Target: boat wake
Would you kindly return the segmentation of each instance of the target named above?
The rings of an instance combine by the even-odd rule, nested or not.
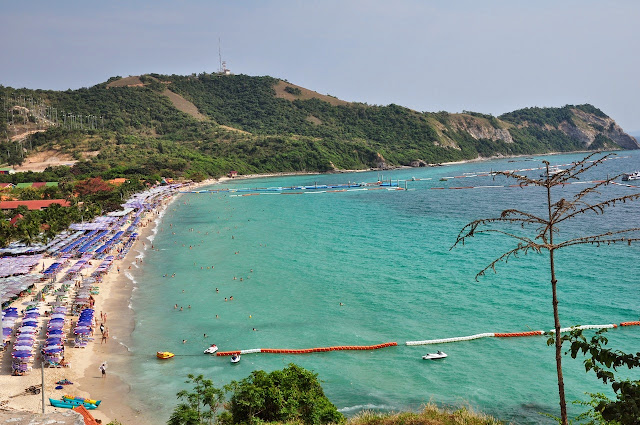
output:
[[[339,412],[344,413],[348,413],[360,411],[375,410],[393,410],[390,406],[383,405],[367,404],[362,405],[358,405],[346,407],[338,409]]]

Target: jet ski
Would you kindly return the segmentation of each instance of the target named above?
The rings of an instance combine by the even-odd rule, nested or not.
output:
[[[427,353],[427,355],[423,356],[422,355],[422,359],[427,360],[431,360],[442,359],[447,357],[447,354],[441,351],[436,352],[438,353]]]
[[[205,350],[204,349],[204,354],[212,354],[218,351],[218,349],[217,345],[213,344],[210,347]]]

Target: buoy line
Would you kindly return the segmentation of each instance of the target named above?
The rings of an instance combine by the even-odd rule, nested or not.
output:
[[[398,345],[397,342],[389,342],[380,344],[361,346],[343,346],[321,347],[302,349],[271,349],[267,348],[261,349],[262,348],[254,349],[217,352],[216,356],[228,356],[236,354],[268,353],[277,354],[304,354],[320,352],[337,351],[364,350],[374,350]]]
[[[335,351],[347,351],[374,350],[394,346],[398,346],[398,342],[388,342],[382,344],[359,346],[342,346],[320,347],[301,349],[279,349],[265,348],[249,349],[229,351],[218,351],[215,356],[228,356],[242,354],[255,354],[259,353],[272,354],[304,354]],[[546,333],[542,330],[533,330],[535,331],[513,332],[503,333],[497,332],[483,333],[465,336],[405,342],[405,346],[412,346],[438,344],[473,340],[487,337],[508,338],[535,336],[540,336]],[[602,329],[632,326],[640,326],[640,321],[628,321],[618,324],[607,324],[583,325],[561,328],[559,331],[563,333],[578,329],[584,330],[591,329]],[[556,329],[550,329],[548,333],[554,333]]]

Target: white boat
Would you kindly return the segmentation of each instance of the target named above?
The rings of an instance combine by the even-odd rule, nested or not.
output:
[[[213,343],[210,347],[205,350],[204,351],[205,354],[212,354],[218,351],[218,347],[214,344]]]
[[[640,180],[640,171],[637,171],[632,173],[626,174],[628,173],[623,174],[622,179],[623,181]]]
[[[436,352],[438,353],[429,353],[426,355],[421,357],[425,360],[431,360],[442,359],[447,357],[447,354],[441,351]]]
[[[552,167],[550,168],[549,169],[549,177],[552,177],[564,171],[566,171],[556,167]],[[547,177],[547,174],[546,169],[544,172],[540,174],[540,177]]]
[[[235,364],[240,362],[241,356],[239,354],[235,354],[231,356],[231,363]]]

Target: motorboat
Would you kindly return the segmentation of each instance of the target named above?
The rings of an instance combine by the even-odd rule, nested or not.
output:
[[[422,355],[422,359],[427,360],[431,360],[442,359],[447,357],[447,354],[441,351],[437,351],[437,353],[427,353],[427,355],[423,356]]]
[[[167,359],[172,358],[176,355],[174,353],[168,352],[157,352],[156,354],[157,358],[162,359]]]
[[[204,354],[212,354],[218,351],[218,349],[217,345],[213,344],[210,347],[205,350],[204,349]]]
[[[230,362],[233,364],[239,363],[241,359],[241,358],[240,354],[233,354],[231,357]]]
[[[550,167],[548,172],[548,176],[546,170],[542,173],[541,172],[540,177],[542,177],[547,178],[547,177],[551,178],[558,174],[559,174],[566,171],[557,167]]]
[[[622,179],[623,181],[640,180],[640,171],[635,171],[637,172],[630,173],[626,173],[622,175]]]

